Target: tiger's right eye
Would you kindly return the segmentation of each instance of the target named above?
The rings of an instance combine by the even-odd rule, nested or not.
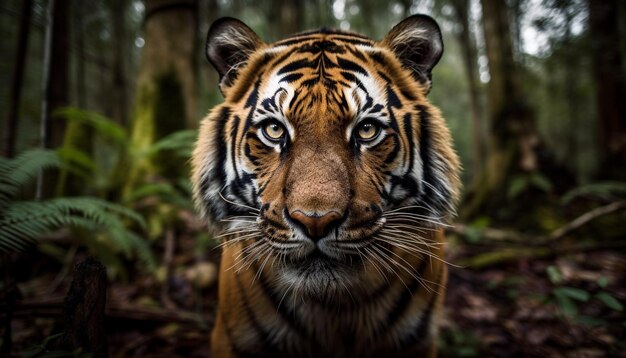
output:
[[[268,140],[276,142],[284,139],[286,132],[284,127],[279,123],[275,121],[270,121],[262,127],[263,133]]]

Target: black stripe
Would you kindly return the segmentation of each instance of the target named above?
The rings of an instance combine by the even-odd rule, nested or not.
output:
[[[238,129],[240,121],[240,117],[235,115],[233,118],[233,121],[230,135],[231,137],[231,159],[233,170],[235,173],[236,177],[240,176],[239,175],[237,168],[236,161],[236,151],[238,140]]]
[[[283,82],[292,83],[295,81],[296,81],[302,77],[304,75],[300,73],[293,73],[288,75],[287,75],[282,78],[281,78],[279,82]]]
[[[260,344],[263,345],[258,349],[266,356],[275,356],[278,354],[278,350],[273,343],[270,337],[270,332],[260,323],[255,314],[250,303],[246,294],[246,289],[241,281],[241,276],[237,274],[235,276],[237,284],[242,300],[245,313],[257,335],[261,340]]]
[[[419,112],[420,120],[420,154],[423,165],[423,181],[429,184],[423,186],[420,199],[426,202],[430,206],[441,212],[445,212],[448,205],[450,194],[446,187],[441,183],[441,179],[437,178],[433,170],[432,157],[433,153],[430,122],[430,114],[425,106],[418,105],[416,108]],[[435,194],[435,190],[445,196],[442,198]]]
[[[379,64],[383,67],[388,67],[388,63],[387,59],[383,54],[382,52],[374,52],[372,53],[368,53],[368,56],[375,62]]]
[[[285,293],[279,293],[274,290],[263,273],[261,271],[258,281],[263,294],[271,301],[272,306],[276,308],[276,312],[279,314],[283,321],[287,323],[293,330],[297,334],[303,339],[313,340],[315,338],[309,336],[309,334],[305,326],[298,318],[297,312],[292,309],[289,304],[289,297],[282,296]],[[260,269],[254,261],[251,266],[254,273]],[[319,347],[319,344],[315,345]]]
[[[367,61],[366,57],[359,51],[358,51],[351,46],[346,46],[347,50],[354,56],[363,61]]]
[[[337,57],[338,65],[343,69],[351,71],[360,73],[366,76],[368,76],[368,72],[361,66],[354,62],[340,57]]]
[[[406,113],[403,118],[404,130],[407,137],[408,147],[405,151],[405,163],[409,162],[408,163],[408,167],[407,172],[409,174],[412,172],[414,164],[414,145],[415,147],[413,128],[412,129],[411,113]]]
[[[392,138],[393,142],[393,147],[391,151],[384,160],[385,165],[386,164],[391,164],[395,160],[398,155],[400,146],[399,134],[392,134],[394,135],[389,135],[388,138]]]
[[[403,350],[408,348],[414,346],[420,345],[424,343],[424,338],[428,336],[428,332],[431,325],[433,312],[434,310],[436,301],[438,297],[437,293],[432,293],[425,311],[423,311],[419,323],[412,333],[400,338],[400,346]],[[444,269],[442,268],[437,276],[436,282],[438,282],[441,278],[442,273]]]
[[[313,60],[312,61],[307,58],[299,60],[290,63],[282,67],[276,74],[280,75],[298,70],[304,68],[315,68],[316,66],[316,62],[317,61]]]
[[[387,315],[385,322],[378,327],[374,336],[377,336],[387,331],[396,324],[403,315],[410,305],[413,297],[421,286],[419,280],[413,278],[407,289],[401,290],[400,295],[396,300],[393,307]],[[416,277],[421,277],[426,267],[427,260],[422,259],[416,273]]]
[[[221,186],[225,181],[226,175],[225,164],[227,152],[226,147],[226,142],[224,136],[224,128],[230,116],[230,108],[224,106],[216,117],[209,119],[217,121],[214,140],[216,147],[216,161],[208,174],[204,178],[200,184],[200,187],[203,193],[207,193],[213,185]],[[215,220],[219,220],[224,217],[232,215],[233,212],[231,206],[227,204],[215,205],[212,198],[206,198],[205,194],[204,205],[209,212],[210,216]]]
[[[223,316],[220,316],[228,342],[230,349],[237,357],[244,357],[248,355],[248,353],[242,348],[237,345],[234,339],[232,330],[229,327],[226,322],[223,318]]]

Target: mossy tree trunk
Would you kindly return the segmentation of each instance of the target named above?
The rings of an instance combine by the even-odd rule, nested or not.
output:
[[[197,94],[195,60],[197,9],[197,0],[146,0],[145,35],[145,44],[139,69],[134,110],[131,127],[132,152],[127,163],[128,169],[119,173],[123,178],[124,184],[123,195],[129,194],[146,175],[155,174],[171,177],[184,174],[185,167],[179,163],[169,163],[162,158],[158,160],[151,160],[145,157],[145,153],[155,141],[178,130],[196,127],[197,121],[196,104]]]
[[[474,187],[469,194],[465,203],[464,212],[465,217],[472,217],[478,212],[493,212],[507,201],[507,194],[511,180],[517,176],[526,176],[538,170],[538,159],[537,152],[540,141],[536,126],[535,112],[528,104],[522,89],[520,74],[521,70],[514,58],[513,44],[506,4],[500,0],[482,0],[483,14],[483,22],[486,50],[489,63],[490,80],[487,86],[487,112],[489,128],[488,141],[488,151],[484,167]]]

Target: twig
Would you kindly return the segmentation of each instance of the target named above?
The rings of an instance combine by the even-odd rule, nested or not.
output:
[[[121,304],[117,302],[108,302],[107,307],[105,312],[107,319],[114,319],[136,321],[165,322],[170,323],[176,323],[203,326],[202,317],[196,313],[179,309],[173,310],[129,304]],[[42,300],[24,300],[16,303],[14,307],[14,318],[37,317],[49,317],[54,318],[62,315],[63,301],[62,296],[57,298]],[[0,318],[5,314],[5,307],[0,304]]]
[[[475,229],[463,224],[455,224],[448,230],[461,235],[468,236],[477,231],[481,236],[487,239],[527,246],[537,246],[550,245],[597,218],[622,210],[626,209],[626,201],[618,201],[586,212],[567,224],[553,231],[547,235],[529,235],[515,231],[492,228]]]
[[[579,228],[597,218],[621,210],[626,209],[626,200],[616,202],[600,207],[594,209],[585,213],[569,223],[554,231],[549,235],[548,240],[552,242],[557,240],[565,236],[571,232]]]
[[[473,228],[464,224],[457,223],[448,229],[449,231],[460,235],[467,236],[477,233],[484,238],[495,241],[507,242],[530,241],[536,241],[542,238],[539,236],[530,235],[514,231],[494,228]]]

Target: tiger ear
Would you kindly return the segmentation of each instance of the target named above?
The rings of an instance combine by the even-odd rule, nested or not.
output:
[[[206,55],[209,61],[217,71],[220,77],[220,88],[224,93],[224,90],[231,86],[241,65],[246,62],[254,51],[263,44],[263,41],[257,36],[255,32],[242,22],[236,19],[228,17],[224,17],[217,20],[212,24],[207,35],[206,50]]]
[[[410,69],[418,81],[425,85],[429,92],[431,85],[431,71],[441,58],[443,51],[443,44],[441,32],[439,27],[435,20],[428,16],[424,15],[414,15],[407,18],[395,26],[383,39],[382,44],[391,49],[400,60],[404,66]]]

